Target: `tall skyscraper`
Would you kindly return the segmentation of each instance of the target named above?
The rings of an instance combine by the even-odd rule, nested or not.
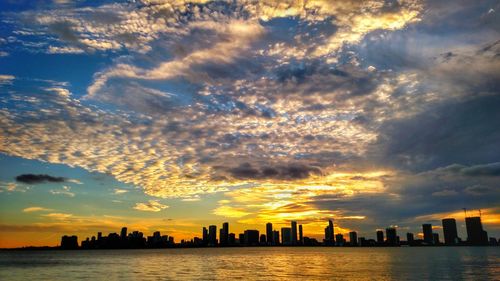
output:
[[[431,244],[433,244],[433,238],[432,225],[430,224],[424,224],[422,225],[423,233],[424,237],[423,238],[424,242],[430,245]]]
[[[279,245],[280,243],[280,239],[279,235],[280,235],[279,231],[275,230],[274,232],[273,230],[273,242],[272,242],[273,244],[271,245]]]
[[[377,243],[380,245],[384,244],[384,232],[382,230],[378,230],[376,233],[377,237]]]
[[[222,229],[220,231],[220,242],[219,240],[220,245],[225,246],[228,244],[229,226],[228,222],[224,222],[223,225]]]
[[[329,224],[328,225],[325,229],[325,245],[331,246],[335,245],[334,227],[333,220],[329,220]]]
[[[468,238],[467,239],[467,243],[471,245],[487,245],[488,241],[487,232],[483,230],[481,219],[481,217],[466,217],[466,226]]]
[[[297,243],[297,222],[295,221],[291,221],[291,241],[292,245],[296,245]]]
[[[233,246],[235,245],[235,241],[236,241],[235,235],[234,233],[230,233],[228,236],[228,245],[232,245]]]
[[[217,231],[217,226],[215,225],[211,225],[209,226],[208,239],[208,245],[211,246],[216,246],[217,244],[217,237],[216,233]]]
[[[386,228],[386,244],[390,246],[396,246],[398,245],[397,240],[397,233],[396,228],[390,227],[391,228]]]
[[[302,225],[303,224],[299,225],[299,244],[303,245],[304,240],[303,239],[303,229]]]
[[[447,245],[454,245],[458,244],[458,239],[456,221],[454,218],[446,218],[442,220],[443,231],[445,243]]]
[[[202,238],[203,244],[206,245],[208,244],[208,229],[205,227],[203,227]]]
[[[266,226],[266,232],[267,244],[270,245],[274,244],[273,241],[274,237],[273,232],[273,227],[272,223],[267,223]]]
[[[127,227],[122,227],[120,235],[120,237],[123,241],[124,240],[127,238]]]
[[[414,242],[414,234],[412,233],[408,233],[406,234],[407,238],[407,241],[408,245],[412,245]]]
[[[350,240],[349,245],[352,246],[356,246],[358,245],[357,232],[353,231],[351,232],[349,232],[349,238]]]
[[[281,227],[281,239],[282,245],[289,246],[292,244],[292,229],[287,227],[283,227],[282,229]]]

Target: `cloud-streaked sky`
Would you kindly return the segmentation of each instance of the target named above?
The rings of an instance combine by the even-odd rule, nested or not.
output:
[[[500,2],[455,0],[443,1],[397,0],[343,1],[265,1],[147,0],[125,1],[4,1],[0,3],[0,247],[57,244],[61,234],[95,235],[95,231],[113,232],[124,226],[148,233],[158,229],[179,239],[200,235],[201,226],[229,221],[235,233],[247,228],[263,229],[267,221],[279,227],[294,219],[303,224],[305,235],[321,238],[326,219],[335,218],[336,233],[357,229],[361,236],[373,237],[376,229],[398,225],[401,236],[408,231],[419,233],[422,222],[439,225],[442,218],[452,215],[459,219],[460,235],[465,239],[461,208],[481,209],[488,234],[500,237]]]

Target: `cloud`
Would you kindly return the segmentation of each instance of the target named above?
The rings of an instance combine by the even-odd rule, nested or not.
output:
[[[65,47],[49,46],[47,53],[52,54],[80,54],[84,53],[84,50],[81,49],[76,47]]]
[[[438,191],[434,192],[430,195],[435,196],[446,197],[450,196],[454,196],[458,194],[455,190],[449,189],[445,189],[441,191]]]
[[[16,181],[19,182],[27,184],[39,184],[49,182],[57,182],[57,183],[66,181],[66,178],[62,177],[56,177],[45,174],[23,174],[16,177]]]
[[[64,187],[60,190],[55,190],[53,189],[48,191],[52,194],[57,195],[64,195],[70,197],[75,197],[75,193],[70,191],[71,189],[71,187],[67,186],[62,186]]]
[[[50,214],[45,214],[41,215],[41,216],[55,220],[64,221],[71,219],[73,216],[73,214],[63,213],[48,213]]]
[[[323,231],[325,218],[337,217],[336,227],[374,229],[387,224],[412,225],[416,217],[448,212],[467,205],[472,208],[498,206],[499,119],[499,46],[495,15],[487,14],[492,2],[444,1],[313,1],[294,2],[272,1],[141,1],[20,13],[21,21],[9,17],[19,29],[31,29],[39,35],[23,35],[22,40],[45,41],[39,52],[83,51],[82,56],[107,56],[111,62],[93,75],[84,99],[76,91],[71,94],[67,85],[19,85],[19,79],[10,79],[8,92],[0,97],[0,150],[6,154],[74,166],[111,175],[120,181],[142,187],[147,195],[188,201],[203,200],[205,194],[219,192],[224,196],[211,212],[250,224],[272,221],[284,224],[295,218],[318,233]],[[160,207],[151,202],[137,203],[136,208],[161,211]],[[36,51],[26,44],[22,50]],[[17,39],[8,44],[21,44]]]
[[[52,209],[41,207],[34,206],[32,207],[28,207],[23,209],[23,212],[29,213],[32,212],[39,212],[43,211],[45,212],[52,211]]]
[[[244,209],[240,208],[236,208],[228,206],[220,206],[213,210],[213,214],[231,218],[240,218],[250,214],[249,212],[244,211]]]
[[[129,192],[129,190],[123,189],[115,188],[113,193],[119,195],[119,194],[123,194]]]
[[[0,86],[5,85],[11,85],[13,81],[15,78],[15,76],[11,75],[7,75],[3,74],[5,75],[0,75]]]
[[[309,166],[301,164],[278,165],[274,166],[264,166],[260,168],[254,168],[251,164],[247,163],[243,163],[237,167],[228,169],[229,174],[235,178],[244,179],[253,179],[272,178],[284,180],[291,180],[307,178],[311,174],[317,174],[321,175],[322,173],[321,169],[317,167]]]
[[[149,200],[148,202],[144,203],[136,203],[134,207],[134,209],[142,211],[158,212],[164,209],[170,208],[169,207],[169,206],[162,204],[157,200]]]

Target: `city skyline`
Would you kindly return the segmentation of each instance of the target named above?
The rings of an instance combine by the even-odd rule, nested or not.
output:
[[[463,221],[465,207],[469,217],[481,216],[481,223],[491,237],[500,237],[500,6],[497,0],[472,1],[462,0],[343,0],[53,0],[19,1],[0,1],[0,248],[57,245],[64,234],[76,233],[80,237],[94,237],[97,232],[112,233],[124,226],[143,233],[159,232],[179,240],[200,236],[200,226],[206,226],[207,239],[221,236],[224,244],[242,238],[253,242],[260,235],[283,237],[293,245],[307,237],[335,243],[337,236],[397,240],[391,227],[401,236],[430,241],[468,237],[467,228],[479,225],[476,220]],[[456,218],[455,222],[446,220],[447,230],[456,225],[457,231],[442,231],[442,218]]]
[[[390,226],[384,230],[376,229],[375,238],[359,236],[357,231],[351,231],[347,234],[335,233],[333,219],[328,220],[323,239],[319,240],[304,235],[302,223],[297,226],[297,221],[290,221],[290,227],[283,227],[279,230],[275,230],[271,222],[266,223],[265,232],[254,229],[248,229],[239,234],[231,232],[227,221],[222,223],[222,227],[218,230],[217,225],[203,226],[201,235],[175,242],[175,237],[167,235],[161,235],[161,231],[154,231],[153,236],[147,236],[136,230],[128,232],[128,227],[122,227],[120,233],[110,233],[106,236],[102,232],[98,232],[96,236],[88,237],[84,240],[78,240],[78,235],[65,235],[61,237],[61,242],[57,247],[64,249],[134,249],[157,248],[225,247],[252,246],[320,246],[331,247],[335,246],[364,247],[426,246],[500,246],[500,238],[491,237],[483,227],[480,217],[469,216],[465,218],[467,237],[463,239],[459,237],[455,218],[445,218],[441,219],[443,234],[442,241],[434,226],[429,223],[422,224],[422,233],[417,233],[417,239],[413,232],[406,232],[406,240],[401,239],[402,233],[398,235],[398,227]],[[31,249],[34,247],[26,245],[20,248]],[[43,246],[42,249],[50,249],[50,246]]]

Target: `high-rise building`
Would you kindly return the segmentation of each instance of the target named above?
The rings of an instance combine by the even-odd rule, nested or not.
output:
[[[208,244],[208,229],[205,227],[203,227],[202,238],[203,244],[206,245]]]
[[[467,243],[471,245],[487,245],[488,243],[488,239],[487,232],[483,230],[481,219],[481,217],[466,217],[465,222],[466,222],[466,226],[468,238],[467,239]]]
[[[295,221],[291,221],[291,241],[292,245],[296,245],[297,243],[297,222]]]
[[[397,233],[396,228],[390,227],[391,228],[386,228],[386,244],[390,246],[396,246],[398,245],[397,240]]]
[[[120,237],[123,241],[124,240],[127,238],[127,227],[122,227],[120,235]]]
[[[215,225],[211,225],[209,226],[208,239],[208,245],[211,246],[216,246],[217,244],[217,237],[216,233],[217,231],[217,226]]]
[[[225,246],[228,244],[229,226],[228,222],[224,222],[223,225],[222,229],[220,231],[220,240],[219,242],[221,246]]]
[[[236,241],[235,235],[234,233],[230,233],[228,236],[228,245],[235,245],[235,241]]]
[[[414,234],[412,233],[408,233],[406,234],[407,238],[407,242],[409,246],[410,245],[414,244]]]
[[[378,230],[376,233],[377,237],[377,243],[381,245],[384,244],[384,232],[382,230]]]
[[[244,233],[244,244],[250,246],[260,245],[259,244],[259,231],[257,230],[245,230]]]
[[[304,240],[303,239],[303,229],[302,225],[299,225],[299,244],[303,245]]]
[[[288,246],[292,245],[292,229],[288,227],[285,227],[281,228],[281,239],[282,245]]]
[[[274,244],[273,239],[274,237],[273,232],[273,228],[272,223],[267,223],[266,226],[266,232],[267,244],[270,245]]]
[[[332,220],[329,220],[329,224],[325,229],[325,241],[324,239],[325,245],[331,246],[335,245],[334,229],[334,225]]]
[[[241,245],[245,244],[245,238],[244,233],[240,233],[238,237],[239,237],[239,244]]]
[[[439,234],[437,233],[433,233],[433,244],[435,245],[439,245],[440,243],[439,238]]]
[[[431,244],[433,244],[433,238],[432,225],[430,224],[424,224],[422,225],[423,233],[423,238],[424,242],[430,245]]]
[[[349,245],[352,246],[356,246],[358,245],[357,232],[353,231],[351,232],[349,232],[349,238],[350,240]]]
[[[456,221],[454,218],[446,218],[442,220],[443,231],[445,244],[448,245],[454,245],[458,244],[458,239]]]
[[[278,245],[280,244],[280,240],[279,235],[280,235],[279,231],[275,230],[274,232],[273,230],[273,245]]]
[[[335,241],[337,246],[343,246],[344,244],[344,240],[343,235],[339,233],[340,234],[335,235]]]

